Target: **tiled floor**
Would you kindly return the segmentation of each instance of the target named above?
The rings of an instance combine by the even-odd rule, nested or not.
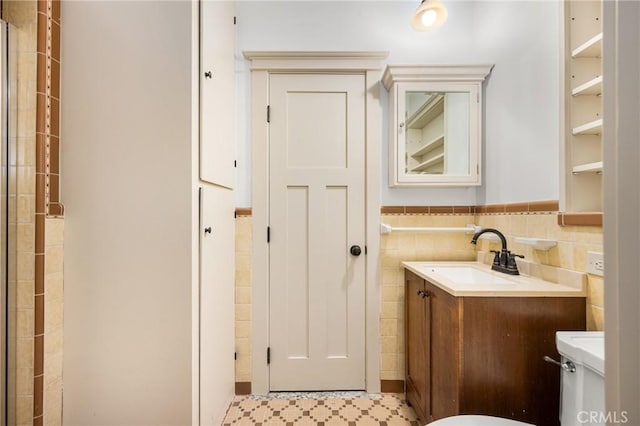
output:
[[[401,394],[392,394],[370,395],[359,392],[343,392],[341,393],[278,393],[265,396],[237,396],[229,408],[223,426],[239,425],[264,426],[270,425],[297,426],[336,426],[340,425],[349,426],[397,426],[420,425],[413,410],[409,407]]]

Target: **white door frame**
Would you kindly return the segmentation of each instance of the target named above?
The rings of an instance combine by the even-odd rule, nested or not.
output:
[[[335,73],[339,72],[360,73],[364,75],[366,88],[365,115],[366,136],[365,152],[366,245],[367,249],[365,281],[366,293],[366,349],[366,391],[372,393],[380,392],[380,379],[379,364],[380,360],[379,327],[380,291],[379,284],[379,224],[382,109],[380,99],[380,87],[381,61],[387,57],[388,52],[243,52],[245,58],[251,60],[252,204],[253,229],[252,272],[252,394],[266,394],[269,390],[269,370],[266,360],[266,352],[269,342],[269,254],[267,240],[269,197],[269,129],[266,118],[269,95],[269,73]]]

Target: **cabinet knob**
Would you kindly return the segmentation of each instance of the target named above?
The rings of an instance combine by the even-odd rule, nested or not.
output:
[[[426,298],[430,296],[430,293],[428,291],[426,292],[422,290],[418,290],[417,293],[422,299]]]
[[[212,228],[210,227],[208,227],[204,229],[204,233],[207,234],[211,234],[212,230]]]
[[[351,255],[355,256],[359,256],[361,254],[362,250],[361,250],[360,246],[356,245],[352,246],[351,245],[350,251]]]

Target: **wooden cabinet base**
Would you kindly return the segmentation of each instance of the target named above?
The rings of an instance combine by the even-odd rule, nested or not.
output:
[[[554,297],[454,297],[409,271],[405,271],[406,281],[407,398],[422,421],[426,423],[445,417],[461,414],[483,414],[512,419],[541,426],[559,426],[560,370],[556,366],[542,361],[545,354],[559,360],[555,344],[555,332],[562,330],[585,330],[586,302],[584,298]],[[425,337],[415,337],[422,332]],[[418,339],[417,345],[411,341]]]

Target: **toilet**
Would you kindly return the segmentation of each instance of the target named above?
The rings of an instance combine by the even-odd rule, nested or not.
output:
[[[556,333],[556,346],[562,357],[563,368],[561,380],[561,387],[560,420],[561,426],[574,426],[583,424],[596,425],[605,425],[606,417],[599,415],[605,413],[604,384],[604,332],[574,332],[562,331]],[[459,415],[445,418],[429,423],[429,426],[534,426],[527,423],[508,419],[484,415]],[[575,367],[575,371],[568,371]]]

